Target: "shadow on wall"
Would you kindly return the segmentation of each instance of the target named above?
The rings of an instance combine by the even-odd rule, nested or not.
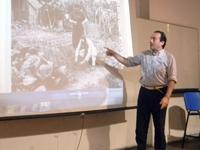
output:
[[[118,124],[126,122],[125,117],[125,111],[115,111],[113,112],[105,112],[94,114],[86,114],[84,117],[84,123],[82,126],[82,119],[79,115],[77,116],[56,117],[52,118],[42,118],[30,119],[20,120],[0,121],[0,139],[11,138],[23,137],[27,140],[30,139],[34,141],[36,140],[32,137],[38,134],[40,139],[46,141],[43,135],[46,135],[46,137],[51,139],[64,141],[65,139],[73,141],[74,135],[79,135],[81,129],[86,130],[86,135],[81,138],[87,138],[89,146],[89,150],[106,150],[110,149],[110,126],[114,124]],[[114,77],[118,75],[116,71],[109,68]],[[126,93],[125,90],[123,103],[121,106],[126,103]],[[83,144],[80,149],[86,144],[81,143]],[[111,106],[108,106],[108,110]],[[61,146],[63,145],[58,145]]]
[[[96,115],[96,118],[98,118],[98,120],[93,120],[89,119],[87,122],[86,127],[87,125],[87,136],[89,144],[89,150],[106,150],[111,149],[110,146],[110,129],[111,122],[116,123],[125,122],[125,113],[124,111],[120,111],[118,112],[106,113],[100,117],[99,115]],[[126,86],[124,81],[123,78],[119,72],[119,70],[110,66],[106,64],[103,64],[105,68],[109,71],[114,78],[117,78],[123,81],[123,103],[121,104],[122,106],[126,104],[127,100]],[[95,127],[100,126],[97,128],[93,128],[89,125],[94,125]],[[109,83],[109,87],[112,87],[111,83]],[[108,105],[108,110],[110,106],[111,108],[113,107]],[[104,124],[110,124],[105,126]]]
[[[67,147],[65,146],[73,147],[74,143],[76,143],[79,136],[82,124],[82,119],[78,116],[69,116],[67,117],[46,118],[34,119],[21,120],[9,121],[2,121],[0,125],[0,139],[13,138],[20,137],[15,141],[20,142],[21,137],[26,141],[30,140],[33,142],[27,143],[27,145],[38,142],[36,141],[38,140],[33,137],[36,136],[45,143],[49,138],[55,141],[59,140],[60,144],[58,145],[61,147]],[[83,135],[81,140],[80,149],[84,149],[86,145],[81,142],[89,140],[88,141],[89,150],[106,150],[110,149],[110,125],[126,122],[124,117],[125,111],[117,111],[115,112],[108,112],[96,114],[85,115],[83,128],[86,135]],[[62,141],[70,141],[70,144],[62,144]],[[17,143],[12,143],[11,146],[17,145]],[[47,144],[43,144],[40,146],[47,146]],[[51,146],[55,146],[53,143]],[[76,137],[73,135],[77,135]]]
[[[169,108],[169,131],[168,136],[169,140],[172,139],[173,139],[173,140],[182,138],[184,129],[185,123],[186,118],[185,111],[184,109],[178,106],[173,106]]]
[[[110,125],[116,124],[119,123],[126,122],[124,116],[125,112],[123,111],[119,111],[121,112],[115,112],[105,113],[101,115],[99,114],[89,116],[98,118],[95,120],[90,119],[86,120],[86,124],[85,125],[87,128],[87,136],[89,144],[89,150],[106,150],[110,149]]]
[[[31,119],[19,120],[1,121],[0,124],[0,138],[18,137],[34,135],[38,135],[56,133],[72,131],[80,130],[81,128],[81,124],[82,120],[81,120],[80,116],[68,116],[64,117],[46,118]],[[92,128],[96,128],[124,122],[126,122],[125,118],[124,117],[124,111],[115,112],[108,112],[96,114],[91,114],[85,115],[84,120],[85,124],[84,125],[84,129]]]

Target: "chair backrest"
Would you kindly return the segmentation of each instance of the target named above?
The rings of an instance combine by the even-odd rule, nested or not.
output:
[[[186,108],[188,111],[200,111],[200,92],[187,92],[185,93],[184,94],[184,100]]]

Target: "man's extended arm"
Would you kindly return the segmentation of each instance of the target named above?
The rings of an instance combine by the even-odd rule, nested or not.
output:
[[[105,49],[107,49],[106,53],[108,56],[112,56],[121,63],[126,66],[130,65],[128,63],[128,59],[122,56],[116,52],[111,49],[107,48]]]

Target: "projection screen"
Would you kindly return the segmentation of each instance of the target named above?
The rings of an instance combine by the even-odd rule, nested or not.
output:
[[[79,111],[89,109],[97,109],[101,107],[116,107],[124,105],[124,87],[122,78],[117,73],[117,69],[124,67],[111,57],[106,56],[105,52],[107,47],[114,49],[124,56],[132,56],[132,43],[130,25],[129,8],[129,4],[128,0],[36,0],[0,0],[0,7],[1,11],[0,18],[1,27],[0,32],[0,112],[0,117],[28,115]]]

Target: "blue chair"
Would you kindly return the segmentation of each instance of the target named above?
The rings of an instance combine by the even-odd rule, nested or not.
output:
[[[182,148],[184,148],[184,144],[185,140],[186,137],[190,137],[199,138],[199,136],[189,135],[187,135],[186,130],[187,132],[187,128],[189,117],[189,116],[194,115],[199,115],[200,117],[200,92],[188,92],[184,93],[184,99],[185,105],[187,112],[187,117],[185,125],[184,134],[182,142]]]

